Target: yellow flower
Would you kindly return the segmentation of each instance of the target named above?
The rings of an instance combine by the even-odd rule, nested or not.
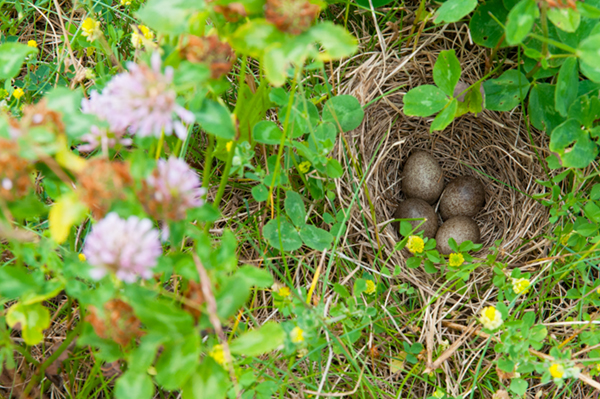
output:
[[[368,295],[370,295],[376,292],[376,285],[374,281],[370,280],[366,280],[367,289],[366,289],[365,293]]]
[[[13,92],[12,96],[18,100],[25,94],[22,88],[16,88]]]
[[[460,253],[451,253],[449,256],[449,265],[452,267],[457,267],[461,266],[464,262],[464,258],[462,254]]]
[[[131,5],[131,0],[120,0],[121,5],[122,5],[126,6]]]
[[[30,47],[37,48],[38,46],[37,42],[34,40],[29,40],[27,43],[28,46]]]
[[[83,262],[86,261],[87,258],[86,258],[85,254],[81,253],[79,253],[78,256],[79,260]]]
[[[418,236],[410,236],[408,239],[407,247],[410,252],[414,254],[421,253],[423,252],[424,248],[424,242],[422,238]]]
[[[226,364],[223,346],[219,344],[217,344],[210,350],[209,355],[211,357],[218,363],[223,366]]]
[[[226,143],[226,149],[228,153],[231,149],[233,144],[233,141],[230,141]]]
[[[311,163],[308,161],[304,161],[298,165],[298,170],[303,174],[304,174],[308,172],[311,166]]]
[[[294,343],[299,343],[304,341],[303,333],[305,332],[299,327],[297,325],[290,333],[291,341]]]
[[[528,290],[531,284],[529,279],[521,278],[518,279],[512,278],[512,284],[514,293],[517,294],[526,293]]]
[[[598,288],[596,290],[599,295],[600,295],[600,286],[598,286]]]
[[[102,33],[100,30],[100,22],[88,17],[83,22],[81,26],[82,31],[82,35],[86,37],[89,42],[95,41]]]
[[[481,312],[481,316],[479,320],[486,329],[493,330],[497,329],[503,322],[501,313],[493,306],[485,307]]]
[[[564,367],[560,364],[554,363],[548,368],[550,373],[553,378],[562,378],[565,372],[565,371]]]
[[[142,37],[148,40],[152,40],[154,38],[154,34],[147,26],[143,25],[139,25],[138,27],[142,35],[140,35],[134,28],[131,38],[132,45],[136,48],[140,48],[143,43]]]
[[[284,298],[288,297],[291,293],[290,289],[287,287],[281,287],[277,292],[279,296],[284,297]]]

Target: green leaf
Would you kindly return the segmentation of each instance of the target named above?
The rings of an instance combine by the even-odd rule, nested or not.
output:
[[[432,123],[430,128],[430,132],[444,130],[454,119],[457,109],[458,105],[458,101],[456,99],[452,99],[449,103],[447,107],[442,110],[435,118]]]
[[[0,268],[0,294],[3,298],[11,300],[12,299],[16,299],[31,291],[37,291],[40,287],[33,275],[29,273],[27,269],[22,267],[6,266]]]
[[[327,175],[331,178],[335,179],[340,178],[343,174],[343,169],[340,163],[335,159],[329,159],[327,162],[326,169]]]
[[[275,322],[268,322],[257,329],[255,329],[248,331],[236,338],[229,344],[231,353],[241,355],[252,357],[259,356],[270,352],[276,349],[283,344],[285,337],[285,333],[281,325]]]
[[[598,147],[590,138],[589,131],[581,129],[580,123],[575,119],[569,119],[554,129],[552,133],[549,147],[551,151],[558,153],[562,161],[563,167],[572,167],[581,168],[585,167],[594,160],[598,153]]]
[[[309,132],[314,131],[319,121],[319,112],[315,105],[311,102],[299,96],[296,96],[290,115],[288,130],[288,135],[291,130],[291,138],[298,138]],[[287,105],[279,109],[278,117],[281,124],[284,125],[285,123],[288,107]]]
[[[277,87],[278,88],[273,88],[269,93],[269,100],[275,104],[279,106],[283,106],[287,104],[289,100],[289,95],[283,88]]]
[[[284,204],[286,213],[296,227],[301,227],[305,225],[306,213],[305,206],[301,195],[293,191],[288,191],[286,197]]]
[[[190,209],[187,211],[188,221],[214,222],[218,220],[221,216],[220,211],[211,203],[206,203],[201,206]]]
[[[157,382],[165,389],[171,391],[181,388],[185,383],[193,372],[195,367],[199,360],[201,352],[201,344],[199,334],[191,334],[179,342],[166,345],[155,366],[157,373],[155,377]]]
[[[506,42],[510,45],[516,45],[522,42],[531,30],[536,19],[539,18],[539,9],[535,0],[521,0],[515,7],[510,10],[505,28],[506,30]]]
[[[217,313],[220,319],[224,321],[236,314],[239,310],[246,302],[250,294],[250,287],[245,278],[240,278],[235,274],[226,280],[224,284],[220,286],[219,290],[215,296],[217,303]]]
[[[324,51],[319,54],[318,58],[323,61],[337,60],[354,54],[358,48],[357,42],[356,38],[349,33],[346,29],[329,21],[324,21],[318,23],[309,29],[306,33],[308,35],[315,41],[321,44]]]
[[[269,192],[265,185],[261,184],[258,185],[253,187],[251,191],[251,193],[254,199],[258,202],[262,202],[267,200],[268,196],[268,192]]]
[[[498,78],[489,80],[484,82],[485,96],[485,105],[487,109],[495,111],[507,111],[511,110],[520,104],[521,100],[525,98],[529,90],[530,84],[525,75],[519,71],[513,69],[505,72]]]
[[[265,269],[260,269],[260,268],[248,265],[244,265],[236,271],[236,275],[245,280],[248,286],[255,286],[261,288],[266,288],[272,286],[274,282],[271,274]]]
[[[448,102],[449,98],[444,92],[435,86],[431,85],[423,85],[412,89],[406,93],[403,100],[404,104],[404,113],[409,116],[419,116],[424,117],[429,116],[443,109]]]
[[[350,131],[357,128],[361,123],[364,117],[364,111],[357,99],[353,96],[349,95],[341,95],[330,98],[323,107],[322,118],[324,122],[330,122],[339,128],[344,132]]]
[[[195,117],[203,130],[217,137],[228,140],[234,139],[235,134],[235,130],[229,110],[218,102],[206,98],[202,103],[200,109],[194,112]]]
[[[277,124],[271,121],[261,121],[255,125],[253,129],[253,139],[260,143],[269,144],[273,145],[280,144],[282,136],[282,132],[281,131]]]
[[[554,102],[555,94],[555,87],[556,86],[544,83],[538,83],[533,86],[529,98],[528,109],[531,122],[533,126],[540,130],[546,131],[549,134],[559,125],[565,120],[556,110]]]
[[[312,225],[305,225],[300,231],[300,236],[305,244],[307,246],[311,248],[319,251],[323,251],[330,248],[333,241],[333,236],[328,232]]]
[[[437,24],[444,22],[449,23],[456,22],[460,20],[472,11],[474,10],[477,5],[477,0],[448,0],[438,9],[436,13],[433,21]]]
[[[38,50],[36,48],[30,47],[24,44],[15,42],[10,42],[0,45],[0,80],[9,80],[18,75],[25,60],[25,57],[31,54],[37,54]]]
[[[581,41],[578,47],[577,52],[578,56],[583,63],[587,64],[593,68],[597,68],[600,64],[600,34],[596,34]]]
[[[461,72],[461,68],[460,63],[455,54],[455,50],[447,50],[441,51],[435,63],[433,70],[433,78],[436,85],[449,96],[453,96],[454,90],[460,78]]]
[[[303,244],[298,232],[293,225],[285,220],[280,220],[280,230],[278,227],[276,218],[268,222],[263,228],[263,236],[266,238],[270,245],[282,251],[293,251],[300,248]],[[280,239],[281,241],[281,247],[280,244]]]
[[[281,87],[286,81],[288,76],[287,72],[290,62],[285,52],[280,45],[276,45],[274,44],[266,49],[262,58],[262,65],[265,71],[265,76],[272,85],[276,87]]]
[[[513,378],[511,381],[510,386],[510,390],[518,395],[522,396],[526,393],[528,386],[528,382],[521,378]]]
[[[220,399],[224,399],[230,384],[228,375],[222,367],[214,361],[212,357],[206,356],[201,363],[196,369],[183,388],[182,399],[196,399],[201,398]]]
[[[250,56],[259,59],[263,56],[265,49],[273,44],[283,42],[283,34],[272,24],[263,19],[253,19],[238,28],[230,38],[230,43],[236,53]]]
[[[345,286],[338,284],[340,283],[335,283],[333,289],[340,297],[345,299],[350,297],[350,295],[348,290]]]
[[[355,282],[353,288],[353,295],[358,298],[361,294],[367,290],[366,280],[362,279],[363,278],[358,278]]]
[[[420,266],[422,259],[423,258],[413,256],[413,257],[408,258],[406,261],[406,266],[409,268],[417,268]]]
[[[22,337],[27,345],[37,345],[44,339],[43,331],[50,326],[50,314],[47,308],[40,303],[37,303],[26,305],[20,302],[17,302],[10,307],[6,314],[6,323],[12,328],[16,326],[18,322],[20,325]]]
[[[136,14],[143,21],[145,25],[162,34],[178,35],[184,32],[186,28],[188,18],[192,14],[189,9],[191,8],[187,0],[148,0],[139,10]]]
[[[591,19],[596,19],[600,18],[600,8],[587,4],[581,2],[577,2],[577,9],[581,14],[581,16]]]
[[[568,57],[561,67],[558,76],[555,94],[555,108],[562,116],[566,116],[569,108],[577,96],[578,91],[579,75],[577,59],[573,57]]]
[[[71,90],[65,87],[56,87],[46,94],[47,107],[60,113],[64,124],[67,135],[72,138],[79,138],[83,135],[89,133],[92,125],[98,124],[96,116],[80,112],[81,104],[83,93],[81,89]]]
[[[490,48],[496,47],[504,35],[504,30],[491,15],[492,15],[499,21],[507,21],[508,12],[504,6],[502,0],[488,0],[481,3],[473,14],[469,23],[469,29],[473,40],[476,44]]]
[[[548,10],[548,17],[556,27],[564,31],[569,32],[575,32],[580,25],[581,17],[578,11],[572,9],[568,7],[564,8],[553,7]]]
[[[498,363],[498,368],[503,371],[507,373],[512,373],[514,370],[515,364],[513,361],[507,360],[499,360]]]
[[[568,113],[568,118],[577,119],[581,125],[591,129],[595,120],[600,120],[600,99],[596,96],[591,97],[584,95],[577,98],[570,107]]]
[[[153,397],[155,389],[153,382],[149,375],[145,372],[131,370],[127,370],[122,376],[118,378],[115,384],[114,394],[116,399],[129,399],[133,398],[140,399],[149,399]]]
[[[580,60],[579,64],[581,73],[591,81],[596,83],[600,83],[600,65],[593,66],[585,63],[580,59]]]

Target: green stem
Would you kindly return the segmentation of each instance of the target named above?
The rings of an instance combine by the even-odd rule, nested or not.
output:
[[[231,148],[229,151],[224,171],[223,172],[218,190],[213,203],[217,207],[219,207],[219,204],[223,196],[225,188],[227,184],[231,167],[237,144],[237,142],[233,140]],[[208,233],[213,224],[210,222],[205,225],[205,232]]]
[[[158,160],[162,151],[162,150],[164,143],[164,130],[163,130],[159,139],[155,156],[155,160]]]
[[[209,134],[208,137],[209,143],[206,151],[202,185],[203,188],[208,188],[210,177],[212,162],[213,161],[214,149],[215,140],[214,136]]]

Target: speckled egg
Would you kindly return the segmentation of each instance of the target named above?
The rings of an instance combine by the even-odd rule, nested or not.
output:
[[[454,238],[457,244],[459,245],[463,242],[468,240],[474,243],[478,243],[480,239],[480,232],[479,228],[473,219],[465,216],[457,216],[446,221],[438,230],[435,239],[436,239],[437,249],[441,254],[449,254],[453,252],[448,243],[449,238]]]
[[[402,190],[407,198],[416,198],[424,200],[430,204],[434,204],[442,193],[444,186],[443,172],[437,161],[428,153],[421,151],[417,151],[410,156],[406,162],[403,171]]]
[[[394,214],[394,219],[403,219],[422,218],[427,219],[415,233],[421,230],[424,230],[424,236],[430,238],[434,238],[438,228],[438,218],[432,206],[420,199],[414,198],[405,200],[401,203]],[[423,221],[417,220],[413,221],[408,221],[414,229]],[[394,222],[393,226],[399,231],[400,223],[398,222]]]
[[[474,217],[482,208],[485,202],[485,191],[483,185],[479,179],[469,176],[457,178],[450,182],[445,189],[440,200],[439,209],[440,214],[443,220],[446,220],[456,216],[463,216]]]

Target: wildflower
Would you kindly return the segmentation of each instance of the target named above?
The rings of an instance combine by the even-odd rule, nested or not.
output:
[[[414,254],[421,253],[423,252],[424,248],[424,242],[422,238],[418,236],[410,236],[408,239],[407,247],[410,252]]]
[[[497,329],[503,322],[501,313],[493,306],[485,307],[481,312],[481,316],[479,320],[483,325],[485,329],[493,330]]]
[[[133,180],[129,172],[129,164],[122,162],[111,162],[107,160],[95,158],[90,160],[77,176],[80,185],[78,190],[82,201],[90,208],[94,217],[98,219],[102,218],[107,212],[114,201],[120,199],[125,199],[124,189],[132,184]]]
[[[85,254],[81,253],[80,254],[79,252],[78,257],[81,262],[85,262],[87,258],[86,258]]]
[[[132,1],[130,0],[120,0],[121,5],[126,6],[127,6],[131,5]]]
[[[131,38],[131,42],[134,47],[138,49],[142,47],[143,41],[142,37],[146,39],[147,40],[151,40],[154,38],[154,34],[147,26],[143,25],[138,26],[140,34],[135,28],[133,31]]]
[[[449,256],[449,265],[452,267],[457,267],[461,266],[464,262],[464,256],[460,253],[451,253]]]
[[[195,120],[192,113],[176,103],[176,94],[172,87],[173,71],[172,67],[167,67],[164,74],[161,71],[161,61],[159,53],[153,53],[151,60],[151,67],[143,64],[128,63],[129,71],[116,75],[107,85],[101,94],[93,90],[89,99],[83,99],[82,108],[85,113],[91,113],[108,122],[111,131],[118,132],[128,131],[143,137],[152,135],[159,138],[163,133],[168,136],[174,132],[182,141],[187,135],[187,130],[182,122],[191,123]]]
[[[514,293],[517,294],[526,293],[528,290],[531,284],[529,279],[521,278],[518,279],[512,278],[512,285]]]
[[[284,298],[285,298],[291,295],[291,292],[289,288],[284,286],[285,287],[281,287],[277,292],[278,295]]]
[[[149,219],[140,219],[135,216],[131,216],[127,219],[122,219],[115,213],[109,213],[106,217],[98,222],[87,237],[83,252],[91,265],[95,267],[91,274],[93,279],[100,279],[108,272],[115,272],[116,277],[126,282],[134,282],[138,276],[147,279],[152,277],[152,268],[156,265],[157,259],[162,253],[158,230],[154,229]]]
[[[233,141],[230,141],[226,143],[226,148],[227,152],[231,151],[232,145],[233,145]]]
[[[367,288],[365,291],[365,294],[370,295],[376,292],[376,285],[374,281],[370,280],[366,280],[366,284]]]
[[[304,341],[303,333],[305,332],[299,327],[297,325],[290,333],[291,341],[294,343],[300,343]]]
[[[215,12],[223,16],[227,21],[232,22],[237,22],[241,19],[247,16],[247,12],[243,4],[238,2],[234,2],[226,5],[214,5],[213,8]]]
[[[205,192],[201,185],[198,175],[189,167],[185,161],[175,157],[171,157],[167,160],[162,159],[158,161],[157,167],[149,177],[143,182],[142,201],[148,213],[158,220],[180,220],[186,218],[186,210],[200,206],[204,203],[201,197]]]
[[[29,40],[27,43],[28,46],[33,48],[37,48],[38,46],[37,42],[34,40]]]
[[[309,161],[304,161],[298,165],[298,170],[303,174],[307,173],[309,171],[311,164]]]
[[[267,0],[265,7],[265,16],[267,20],[275,25],[280,31],[293,34],[298,35],[307,30],[312,24],[320,12],[320,7],[305,0]]]
[[[181,50],[182,56],[191,62],[208,64],[211,70],[211,78],[217,79],[226,74],[230,71],[233,65],[234,58],[234,54],[233,50],[229,44],[220,41],[218,37],[214,35],[203,37],[189,35],[188,42]]]
[[[186,302],[184,302],[183,309],[189,313],[197,320],[200,318],[201,314],[200,307],[205,301],[201,286],[201,284],[197,283],[190,279],[187,290],[185,291],[184,296],[186,298]]]
[[[111,132],[106,128],[102,128],[92,125],[89,132],[81,136],[81,140],[87,144],[78,145],[77,149],[81,152],[90,152],[100,147],[103,151],[109,148],[113,148],[117,146],[128,146],[132,145],[133,141],[131,138],[124,137],[124,132]]]
[[[211,357],[219,364],[223,367],[226,363],[225,355],[222,344],[217,344],[210,350],[209,355]]]
[[[93,42],[102,35],[100,28],[100,22],[89,17],[85,19],[81,25],[82,35],[86,37],[89,42]]]
[[[554,378],[561,378],[563,377],[565,373],[565,369],[564,368],[561,364],[553,363],[549,368],[550,375]]]
[[[576,11],[577,7],[575,0],[546,0],[546,2],[550,8],[561,8],[559,9],[570,8]]]
[[[141,324],[140,320],[136,317],[131,306],[119,299],[114,299],[106,303],[101,311],[94,306],[89,307],[90,312],[84,319],[90,323],[99,337],[105,339],[111,339],[121,345],[126,345],[134,338],[141,337],[143,333],[140,328]]]
[[[0,138],[0,198],[8,201],[12,201],[20,199],[26,196],[29,191],[33,188],[33,184],[30,175],[32,171],[31,163],[22,158],[18,154],[18,144],[14,141]]]
[[[13,97],[18,100],[25,94],[22,88],[16,88],[13,92]]]

